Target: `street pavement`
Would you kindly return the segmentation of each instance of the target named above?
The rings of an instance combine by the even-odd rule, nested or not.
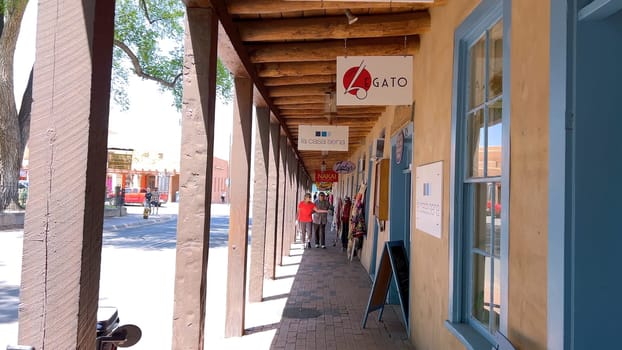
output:
[[[137,350],[170,349],[172,340],[172,326],[177,215],[177,204],[170,203],[145,220],[142,215],[143,208],[139,206],[128,206],[128,215],[123,217],[105,218],[103,230],[102,267],[100,274],[100,306],[116,306],[122,324],[137,324],[143,332],[140,342],[131,348]],[[207,297],[205,334],[206,338],[206,348],[225,349],[235,349],[241,346],[260,349],[268,349],[276,331],[257,332],[241,338],[224,338],[226,269],[229,216],[229,205],[213,204],[211,208],[210,245],[207,280]],[[0,230],[0,350],[4,350],[6,345],[17,345],[19,293],[23,230]],[[266,322],[278,324],[285,300],[278,299],[247,305],[246,329],[261,328]],[[268,298],[292,286],[293,277],[266,282],[264,295]],[[290,266],[282,267],[282,274],[295,275],[298,265],[290,262]],[[286,259],[290,261],[301,260],[299,256]],[[251,310],[257,317],[250,316]]]

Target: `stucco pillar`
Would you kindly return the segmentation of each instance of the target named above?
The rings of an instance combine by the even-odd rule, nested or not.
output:
[[[24,230],[19,322],[19,343],[41,349],[94,349],[95,343],[100,271],[105,183],[108,123],[114,16],[114,2],[97,0],[87,2],[67,0],[63,1],[43,1],[39,2],[30,143],[30,194]]]
[[[186,20],[182,125],[181,165],[179,185],[180,199],[178,218],[172,349],[203,349],[204,336],[206,287],[206,277],[208,260],[212,177],[215,102],[216,73],[217,19],[211,9],[188,8]]]
[[[270,113],[268,108],[263,107],[256,109],[256,114],[257,124],[255,136],[254,169],[253,223],[252,228],[251,253],[249,291],[249,300],[252,302],[258,302],[262,300],[263,294],[264,267],[265,261],[265,246],[267,233],[266,226],[267,215],[268,179],[268,173],[270,130]]]
[[[235,160],[231,164],[230,222],[228,256],[227,294],[226,307],[225,337],[243,336],[244,332],[244,316],[245,310],[248,228],[251,152],[252,114],[253,85],[249,78],[235,77],[235,93],[232,135],[233,140],[231,152],[231,158]]]

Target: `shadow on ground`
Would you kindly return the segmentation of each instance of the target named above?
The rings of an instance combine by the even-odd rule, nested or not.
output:
[[[0,324],[5,323],[9,323],[16,322],[18,319],[19,289],[19,286],[5,284],[4,282],[0,282]]]

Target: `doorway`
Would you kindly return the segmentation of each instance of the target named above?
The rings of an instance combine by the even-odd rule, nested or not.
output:
[[[411,180],[413,133],[413,123],[410,122],[391,137],[391,157],[390,180],[390,199],[389,222],[389,241],[403,241],[407,257],[410,258],[411,212]],[[399,303],[399,300],[396,287],[392,281],[389,296],[389,303],[394,304]]]

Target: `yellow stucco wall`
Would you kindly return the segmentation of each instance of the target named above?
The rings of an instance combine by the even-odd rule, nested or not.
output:
[[[549,6],[536,0],[513,2],[511,49],[511,157],[509,291],[508,314],[508,335],[518,348],[529,349],[546,348],[546,236],[548,137],[548,40],[543,39],[549,31]],[[432,30],[422,36],[420,52],[414,60],[415,91],[414,154],[413,167],[443,160],[444,181],[443,230],[441,240],[416,229],[413,211],[411,253],[411,339],[418,349],[463,349],[462,345],[446,329],[443,324],[448,317],[449,243],[450,174],[452,85],[454,78],[453,65],[454,31],[480,2],[473,0],[449,3],[432,11]],[[536,16],[533,10],[534,6],[540,8]]]
[[[536,0],[512,1],[510,93],[511,102],[510,114],[511,120],[509,234],[508,336],[516,347],[522,349],[546,349],[547,280],[548,132],[549,51],[550,13],[549,4]],[[443,325],[448,316],[449,284],[449,227],[451,156],[451,111],[453,100],[453,87],[454,31],[481,1],[478,0],[452,1],[431,10],[432,30],[421,36],[420,52],[414,57],[414,98],[415,104],[413,162],[413,182],[415,167],[438,161],[443,161],[443,226],[441,239],[415,229],[415,197],[412,193],[411,236],[410,322],[411,340],[417,349],[464,349],[463,345]],[[389,107],[367,138],[367,142],[357,151],[357,158],[364,152],[369,160],[368,146],[385,129],[385,158],[390,158],[390,136],[399,122],[395,116],[395,108]],[[361,259],[363,266],[368,270],[372,254],[379,254],[389,235],[389,223],[378,235],[378,252],[371,252],[374,220],[373,215],[368,216],[368,233]],[[367,189],[370,193],[370,204],[374,201],[374,173]]]
[[[549,86],[549,64],[550,2],[535,0],[512,1],[511,94],[511,168],[509,258],[509,278],[510,282],[508,312],[508,335],[514,344],[522,349],[546,349],[547,309],[547,236],[548,180]]]
[[[464,349],[463,345],[445,328],[444,323],[448,316],[449,252],[449,185],[451,141],[451,120],[454,44],[454,30],[478,4],[477,0],[450,1],[449,3],[431,11],[432,31],[421,36],[421,44],[419,54],[415,55],[414,66],[415,89],[414,146],[413,172],[417,166],[443,160],[443,226],[441,239],[415,229],[414,211],[415,207],[414,194],[412,198],[413,217],[412,225],[410,297],[411,313],[410,317],[411,339],[418,349]]]

